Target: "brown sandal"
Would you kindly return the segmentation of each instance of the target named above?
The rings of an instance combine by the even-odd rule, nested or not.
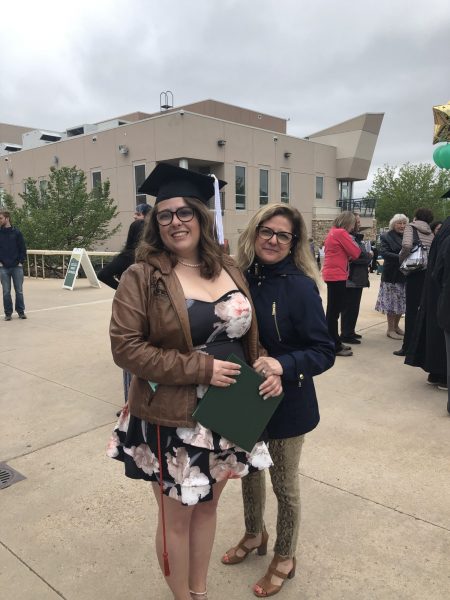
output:
[[[255,550],[259,556],[267,555],[268,534],[265,528],[262,533],[262,537],[261,544],[253,548],[249,548],[244,544],[247,540],[255,538],[259,534],[251,534],[245,533],[244,537],[240,541],[237,546],[231,548],[225,553],[221,559],[221,563],[228,565],[239,564],[247,558],[248,554]],[[237,555],[237,550],[240,549],[245,553],[242,557]],[[228,553],[233,552],[231,556]]]
[[[293,556],[293,565],[291,571],[288,573],[281,572],[275,567],[284,560],[279,555],[275,554],[266,574],[255,585],[253,589],[254,595],[258,597],[268,597],[277,594],[281,589],[286,579],[291,579],[295,576],[296,564],[296,558]],[[276,585],[271,582],[272,574],[284,581],[281,585]],[[261,592],[256,589],[258,587],[262,590]]]

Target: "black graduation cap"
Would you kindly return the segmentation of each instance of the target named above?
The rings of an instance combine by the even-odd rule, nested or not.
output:
[[[139,188],[137,193],[143,193],[157,197],[155,204],[163,200],[175,197],[194,197],[207,204],[209,200],[214,194],[214,178],[208,175],[202,174],[186,169],[166,163],[159,163]],[[218,180],[219,189],[226,185],[226,181]]]

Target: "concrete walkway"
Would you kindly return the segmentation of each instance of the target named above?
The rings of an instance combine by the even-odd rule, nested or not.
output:
[[[121,372],[112,362],[107,334],[113,290],[89,288],[85,279],[78,282],[73,292],[61,289],[61,281],[26,279],[25,287],[28,321],[0,322],[1,417],[0,458],[26,478],[0,491],[0,597],[4,600],[172,600],[156,565],[153,548],[156,519],[155,503],[147,483],[125,479],[121,464],[106,457],[104,451],[122,396]],[[400,344],[386,337],[384,318],[373,310],[380,277],[371,275],[372,287],[363,293],[363,305],[358,325],[364,343],[355,347],[353,358],[338,358],[335,368],[316,379],[322,420],[318,428],[306,438],[301,468],[302,500],[302,524],[298,555],[298,573],[278,597],[288,600],[448,600],[450,596],[450,419],[446,409],[446,393],[426,384],[426,375],[420,370],[404,366],[402,359],[391,354]],[[240,566],[226,567],[219,560],[221,553],[239,539],[243,528],[239,481],[230,481],[223,494],[209,580],[209,600],[251,599],[251,584],[262,575],[271,558],[252,555]],[[272,493],[268,495],[267,523],[270,536],[274,537],[275,502]]]

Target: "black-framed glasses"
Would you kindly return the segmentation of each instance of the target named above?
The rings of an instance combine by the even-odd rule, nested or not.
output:
[[[263,226],[259,226],[257,229],[258,236],[267,241],[271,240],[275,234],[278,244],[285,245],[290,244],[297,236],[291,233],[282,231],[276,232],[270,228]]]
[[[173,216],[176,215],[180,222],[188,222],[192,220],[195,215],[194,209],[189,206],[182,206],[174,211],[168,210],[164,210],[156,213],[156,219],[158,223],[162,226],[167,226],[171,224],[173,220]]]

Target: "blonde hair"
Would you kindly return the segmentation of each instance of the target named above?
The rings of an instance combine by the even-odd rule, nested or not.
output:
[[[354,228],[356,221],[356,217],[354,213],[350,211],[343,211],[335,218],[333,222],[333,226],[337,228],[341,228],[350,231]]]
[[[409,222],[409,218],[404,214],[399,213],[397,214],[396,214],[390,219],[389,224],[389,230],[393,230],[395,224],[398,222],[404,221],[407,225]]]
[[[257,236],[257,228],[273,217],[278,215],[286,217],[292,223],[292,233],[296,236],[291,245],[291,252],[294,263],[303,273],[315,281],[318,286],[320,283],[320,277],[317,264],[312,254],[308,238],[306,226],[303,218],[300,212],[295,208],[285,204],[270,204],[261,208],[251,219],[246,228],[240,236],[238,242],[237,262],[240,268],[244,271],[248,269],[255,259],[255,243]]]

